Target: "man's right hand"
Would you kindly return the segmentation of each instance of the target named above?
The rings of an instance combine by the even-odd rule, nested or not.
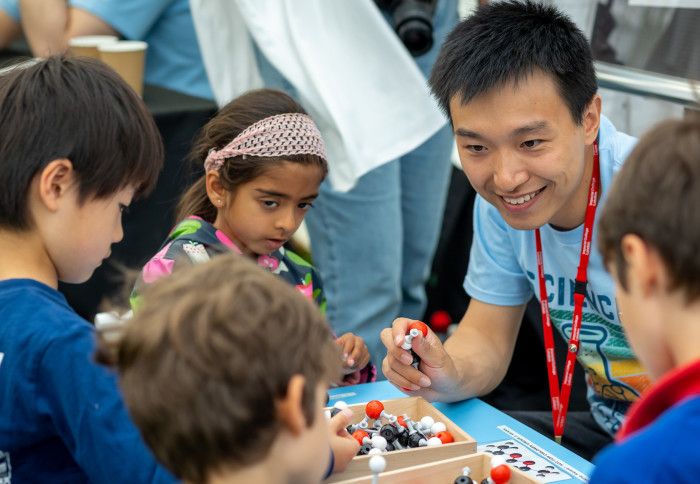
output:
[[[388,350],[382,365],[382,371],[389,381],[410,396],[420,396],[429,401],[454,401],[468,397],[461,394],[457,370],[453,361],[434,332],[429,329],[427,336],[414,338],[412,345],[414,352],[420,357],[421,361],[416,370],[411,364],[413,360],[410,351],[401,348],[410,325],[414,320],[403,318],[398,318],[392,323],[392,327],[384,329],[381,333],[381,340]]]

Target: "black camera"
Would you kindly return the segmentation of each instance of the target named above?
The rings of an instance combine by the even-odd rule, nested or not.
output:
[[[434,0],[374,0],[378,7],[390,15],[393,27],[399,37],[411,54],[415,57],[422,55],[429,51],[433,44],[433,25],[432,21],[434,10]]]

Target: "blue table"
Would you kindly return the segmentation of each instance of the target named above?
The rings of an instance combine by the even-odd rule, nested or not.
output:
[[[564,472],[574,477],[557,482],[562,483],[574,483],[587,482],[594,466],[592,464],[551,440],[480,400],[475,398],[460,402],[450,403],[433,403],[436,408],[475,439],[479,445],[515,439],[520,444],[528,446],[527,441],[531,444],[530,449],[551,461]],[[361,403],[373,400],[384,400],[406,396],[387,381],[330,389],[329,394],[331,407],[336,401],[341,400],[349,404]]]

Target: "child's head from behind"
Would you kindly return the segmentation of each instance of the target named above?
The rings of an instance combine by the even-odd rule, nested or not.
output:
[[[504,87],[513,81],[516,85],[536,71],[541,71],[553,80],[575,123],[580,124],[586,107],[597,91],[597,82],[590,49],[587,39],[571,20],[553,7],[528,0],[493,2],[480,7],[478,11],[458,24],[447,37],[431,73],[430,84],[433,92],[444,112],[450,117],[450,103],[454,101],[464,105],[491,89]]]
[[[192,151],[193,160],[205,166],[206,174],[185,193],[178,208],[178,221],[190,215],[200,216],[225,234],[246,254],[250,256],[273,252],[294,234],[317,195],[319,187],[327,172],[327,162],[323,142],[316,126],[300,105],[284,92],[270,89],[264,89],[249,92],[230,102],[204,127]]]
[[[606,265],[616,281],[620,317],[636,353],[653,376],[658,377],[670,369],[668,360],[660,349],[664,339],[661,332],[674,322],[658,316],[657,312],[649,309],[648,302],[656,300],[674,301],[682,308],[700,301],[700,216],[697,208],[700,204],[700,120],[673,120],[659,124],[642,137],[613,182],[608,199],[600,214],[598,233],[598,245]]]
[[[329,436],[323,410],[328,382],[340,376],[339,350],[320,311],[284,281],[237,254],[226,254],[206,263],[185,269],[181,275],[156,282],[146,291],[140,311],[128,326],[118,346],[118,361],[124,397],[133,418],[156,457],[181,478],[196,483],[205,483],[212,475],[241,471],[257,465],[270,456],[276,456],[279,475],[307,482],[321,479],[328,463]]]
[[[96,59],[53,56],[31,65],[14,68],[0,76],[0,178],[2,182],[0,193],[0,228],[18,232],[29,230],[41,231],[60,280],[79,283],[86,279],[108,253],[110,244],[121,238],[121,209],[135,197],[145,194],[154,186],[163,161],[162,141],[154,121],[143,102],[116,72]],[[85,250],[91,256],[77,268],[71,268],[74,262],[68,253],[79,254]],[[83,216],[93,220],[109,219],[104,226],[88,228]]]

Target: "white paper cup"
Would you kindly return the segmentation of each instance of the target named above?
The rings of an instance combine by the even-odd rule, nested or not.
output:
[[[142,96],[143,88],[143,81],[146,51],[148,44],[142,41],[117,41],[119,42],[100,44],[98,47],[99,56],[102,61],[109,65],[120,74],[123,79],[134,89],[139,96]]]
[[[108,43],[115,43],[119,41],[118,37],[109,35],[93,35],[91,36],[83,36],[71,38],[69,41],[69,45],[71,50],[75,56],[85,56],[99,59],[100,58],[98,50],[98,46]]]

